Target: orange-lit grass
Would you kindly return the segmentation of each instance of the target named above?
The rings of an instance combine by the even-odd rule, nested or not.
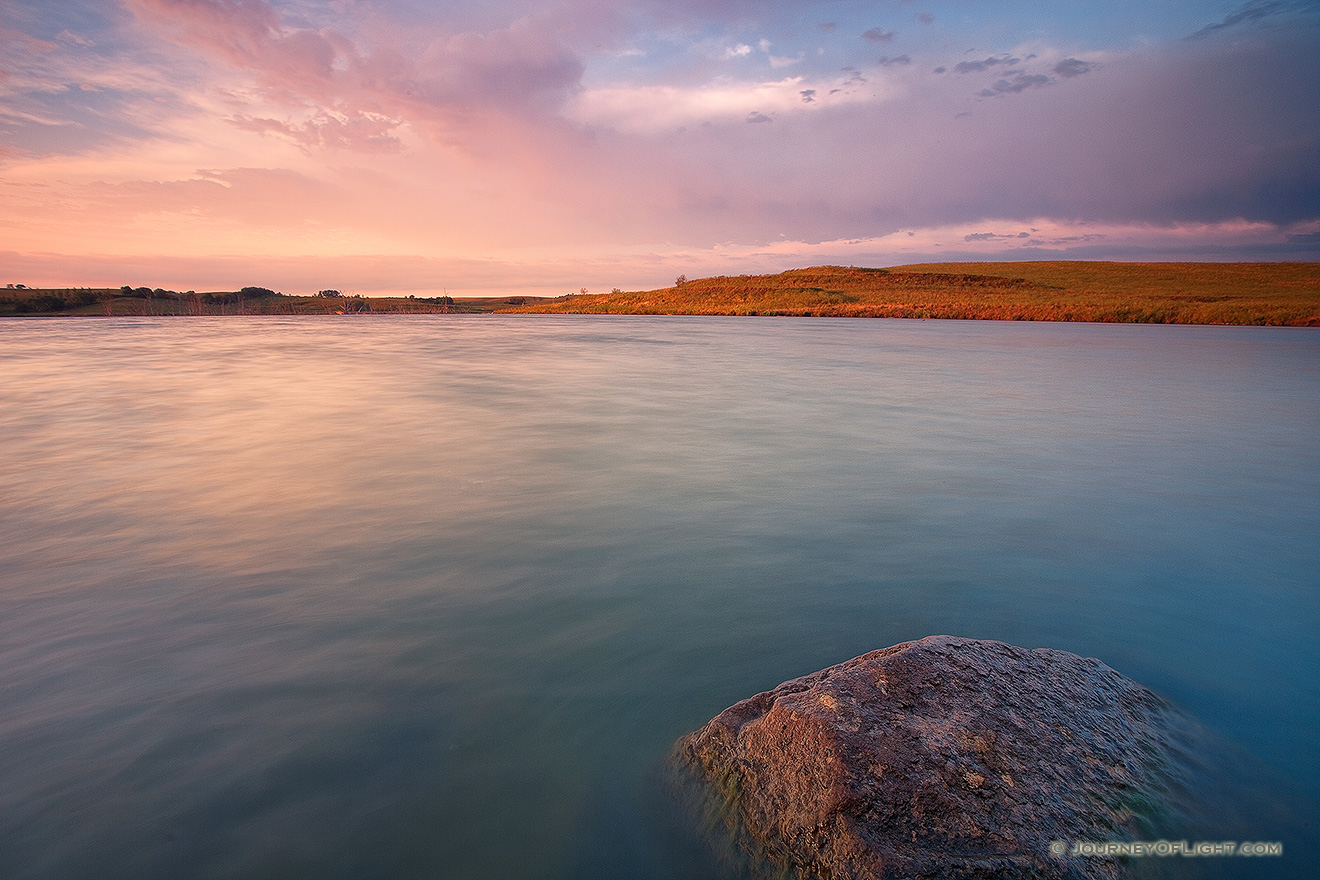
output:
[[[724,276],[690,281],[678,287],[642,292],[575,296],[506,311],[545,313],[586,313],[875,317],[1216,324],[1320,325],[1320,263],[1115,263],[1058,261],[1054,262],[925,264],[882,269],[819,267],[761,276]]]

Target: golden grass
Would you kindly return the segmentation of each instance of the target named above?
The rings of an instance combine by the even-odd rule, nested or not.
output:
[[[1054,261],[1050,262],[921,264],[883,269],[819,267],[758,276],[724,276],[690,281],[677,287],[649,291],[563,297],[548,303],[502,310],[535,313],[573,313],[820,316],[1219,324],[1258,324],[1320,326],[1320,263],[1122,263]]]

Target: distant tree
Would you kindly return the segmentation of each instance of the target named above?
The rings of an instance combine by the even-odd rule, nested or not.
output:
[[[619,288],[615,287],[616,288],[612,288],[611,293],[613,295],[619,295],[624,292]]]
[[[581,295],[585,295],[588,293],[588,289],[586,287],[582,287],[579,291]]]
[[[19,301],[14,305],[17,312],[44,312],[59,311],[66,308],[67,304],[63,298],[57,295],[41,294],[28,299]]]
[[[248,286],[241,289],[240,294],[245,297],[254,298],[261,298],[272,297],[278,295],[275,291],[262,287]]]
[[[335,289],[318,290],[317,297],[336,298],[343,296],[340,291]]]
[[[681,274],[676,278],[675,287],[680,287],[684,285],[687,281],[686,275]]]

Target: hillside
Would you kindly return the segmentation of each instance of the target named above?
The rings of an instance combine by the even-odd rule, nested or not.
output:
[[[524,313],[751,315],[914,318],[1320,326],[1320,263],[1123,263],[1056,261],[1046,262],[920,264],[882,269],[825,266],[757,276],[722,276],[688,281],[675,287],[648,291],[562,297],[550,302],[503,310]]]

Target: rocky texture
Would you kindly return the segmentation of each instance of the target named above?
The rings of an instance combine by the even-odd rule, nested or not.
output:
[[[760,866],[828,878],[1073,878],[1121,876],[1121,866],[1112,860],[1053,855],[1052,841],[1152,839],[1173,778],[1179,717],[1166,702],[1098,661],[1056,650],[1019,648],[998,642],[934,636],[864,655],[739,702],[678,744],[679,759],[703,781],[710,808]]]

